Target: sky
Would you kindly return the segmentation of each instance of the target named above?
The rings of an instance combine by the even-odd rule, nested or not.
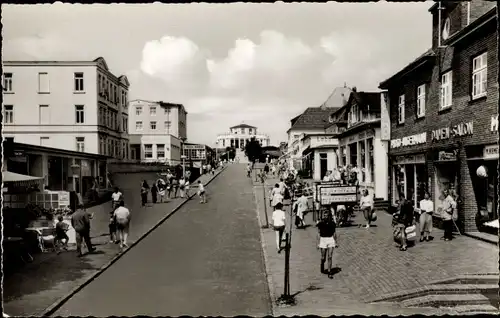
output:
[[[431,46],[431,2],[397,3],[378,2],[368,3],[278,3],[271,4],[247,3],[223,4],[192,4],[80,5],[76,4],[2,5],[3,41],[3,60],[93,60],[100,56],[104,57],[112,74],[126,75],[131,83],[129,99],[159,100],[183,104],[188,112],[188,141],[213,146],[217,135],[242,122],[258,127],[259,132],[269,135],[274,146],[287,139],[286,131],[290,126],[290,119],[301,113],[308,107],[319,107],[338,86],[357,87],[357,91],[378,91],[379,83],[393,75]]]

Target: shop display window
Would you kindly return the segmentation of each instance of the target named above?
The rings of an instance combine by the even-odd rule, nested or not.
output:
[[[398,165],[397,165],[393,167],[393,201],[392,203],[396,205],[399,202],[400,198],[400,193],[404,193],[405,189],[404,184],[405,186],[405,171],[404,166]]]
[[[479,161],[469,165],[469,170],[470,172],[479,213],[481,214],[481,222],[492,221],[498,219],[498,212],[497,201],[498,196],[497,192],[498,174],[497,168],[498,160],[488,161]],[[487,176],[479,177],[477,173],[478,168],[483,166]]]
[[[435,180],[434,202],[435,208],[438,213],[441,213],[444,200],[446,198],[444,192],[448,190],[453,189],[456,193],[457,187],[457,174],[456,169],[454,164],[435,164]]]
[[[373,138],[369,138],[368,140],[367,138],[367,148],[369,155],[368,168],[370,175],[370,181],[373,182],[374,182],[375,179],[374,174],[374,155],[373,142]]]
[[[350,156],[350,160],[349,164],[353,167],[357,167],[358,163],[357,154],[358,154],[357,147],[357,143],[353,143],[349,145]]]
[[[415,166],[417,190],[416,191],[416,207],[420,209],[420,201],[424,199],[425,192],[427,191],[427,172],[425,164],[417,164]]]
[[[365,170],[366,166],[365,162],[366,156],[365,146],[365,142],[364,140],[359,142],[360,148],[360,161],[361,171],[361,182],[366,182],[366,172]]]

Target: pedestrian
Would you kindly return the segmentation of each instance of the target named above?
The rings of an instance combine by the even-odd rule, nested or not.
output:
[[[271,206],[272,206],[275,211],[276,209],[278,204],[284,205],[283,204],[283,200],[284,198],[282,192],[278,183],[277,183],[273,189],[271,190],[270,195]]]
[[[298,225],[296,224],[297,228],[301,227],[305,228],[306,225],[305,220],[305,214],[308,209],[309,209],[308,200],[303,191],[298,195],[300,195],[296,202],[295,201],[293,210],[296,211],[296,215],[298,218],[299,223]]]
[[[207,167],[204,163],[202,166],[202,175],[205,174],[206,170],[206,166]]]
[[[274,177],[276,176],[276,166],[273,164],[271,168],[273,178]]]
[[[69,238],[66,232],[68,231],[69,227],[69,225],[64,222],[64,219],[62,215],[59,215],[58,218],[58,223],[57,223],[55,228],[56,232],[55,242],[57,243],[58,249],[57,254],[60,254],[61,250],[60,249],[59,244],[62,244],[62,248],[67,251]]]
[[[112,194],[112,206],[113,210],[117,207],[118,207],[119,202],[122,200],[123,196],[124,195],[120,192],[118,187],[116,187],[115,186],[114,191]]]
[[[201,180],[198,180],[198,194],[200,198],[200,203],[206,203],[206,199],[205,190],[203,183],[202,184]]]
[[[420,201],[420,225],[420,242],[425,241],[423,240],[430,241],[430,235],[432,231],[433,226],[432,221],[432,217],[434,209],[434,205],[430,198],[430,194],[426,191],[424,195],[424,199]]]
[[[318,231],[318,247],[321,251],[321,255],[320,272],[323,274],[328,274],[329,279],[333,278],[332,264],[333,262],[333,254],[334,248],[338,247],[337,245],[336,228],[336,224],[335,215],[328,210],[324,210],[321,220],[317,223]],[[328,262],[328,270],[325,271],[324,265],[327,260]]]
[[[445,241],[449,241],[453,239],[453,235],[454,217],[456,218],[456,207],[457,205],[453,195],[453,190],[444,190],[445,199],[443,203],[442,210],[442,214],[444,233],[444,237],[443,237]]]
[[[268,174],[270,169],[268,164],[266,163],[264,167],[264,172],[267,177]]]
[[[116,224],[120,242],[120,248],[128,247],[127,242],[131,217],[129,209],[124,207],[124,202],[123,200],[119,202],[119,206],[114,212],[114,217]]]
[[[247,165],[246,171],[247,169],[247,177],[251,178],[252,167],[250,163]]]
[[[186,181],[185,178],[180,178],[179,183],[179,187],[180,197],[183,198],[184,198],[185,189],[185,185]]]
[[[171,190],[173,194],[173,198],[177,198],[178,186],[178,181],[176,177],[173,177],[171,181],[171,185],[172,189]]]
[[[281,243],[284,231],[285,231],[286,220],[286,216],[284,211],[283,210],[283,206],[281,203],[277,203],[274,210],[272,215],[273,227],[276,234],[276,239],[277,253],[281,253]]]
[[[190,187],[190,183],[188,178],[185,179],[185,184],[184,189],[185,187],[185,192],[186,198],[187,198],[189,199],[190,192],[189,194]]]
[[[207,173],[211,172],[212,168],[212,166],[209,162],[207,165]]]
[[[156,183],[153,183],[153,184],[151,188],[151,192],[153,204],[156,204],[157,203],[157,199],[158,189]]]
[[[83,204],[79,204],[76,211],[73,214],[71,218],[71,226],[75,229],[76,237],[76,241],[78,257],[84,256],[81,249],[82,241],[84,241],[87,247],[89,253],[94,252],[96,249],[92,245],[90,237],[90,221],[93,217],[93,215],[85,210]]]
[[[400,229],[399,230],[400,240],[400,251],[407,251],[407,243],[408,239],[406,229],[413,225],[414,219],[414,209],[412,203],[404,197],[404,194],[400,193],[400,201],[398,210],[398,215],[396,216],[398,225],[397,223],[396,228]]]
[[[141,187],[141,200],[143,208],[145,205],[146,207],[147,202],[148,192],[149,187],[146,181],[144,180]]]
[[[211,171],[213,176],[215,173],[215,166],[216,165],[212,166]]]
[[[166,192],[166,182],[162,179],[161,178],[157,180],[157,185],[159,198],[159,202],[162,203],[163,203],[165,198]]]
[[[364,217],[367,223],[366,222],[365,228],[369,228],[371,224],[373,211],[374,207],[374,202],[372,197],[369,193],[367,189],[364,189],[362,193],[362,197],[360,199],[360,208],[363,212]]]
[[[167,199],[171,200],[172,188],[172,180],[174,179],[170,178],[165,182],[167,182],[166,186],[167,194]]]

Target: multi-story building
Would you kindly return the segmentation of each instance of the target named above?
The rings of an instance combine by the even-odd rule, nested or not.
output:
[[[129,130],[131,149],[131,158],[145,162],[166,162],[176,164],[180,163],[182,143],[187,139],[187,112],[182,104],[166,103],[161,101],[156,102],[137,99],[130,102],[131,112],[129,118]]]
[[[253,137],[259,142],[262,147],[266,147],[270,145],[270,139],[268,135],[259,133],[257,127],[249,125],[243,123],[238,125],[230,127],[229,132],[220,134],[217,136],[216,145],[217,149],[221,149],[224,152],[227,147],[231,147],[236,149],[235,160],[246,163],[247,159],[244,153],[245,147],[250,141]]]
[[[5,137],[21,143],[103,155],[118,159],[129,158],[127,124],[128,111],[127,104],[129,82],[125,76],[116,76],[111,73],[104,59],[100,57],[93,61],[4,61],[3,88],[3,133]]]
[[[306,135],[313,134],[325,134],[327,126],[330,126],[329,119],[329,115],[344,106],[350,92],[349,88],[345,86],[336,88],[323,104],[318,107],[309,107],[301,114],[290,120],[291,125],[287,132],[288,136],[287,151],[284,157],[287,158],[290,166],[298,170],[302,170],[302,165],[303,161],[302,157],[302,153],[306,148],[303,147],[304,143],[300,141],[305,138]]]
[[[458,225],[465,233],[486,229],[490,221],[498,220],[497,200],[498,130],[498,63],[496,2],[475,0],[468,2],[438,2],[429,9],[433,17],[432,46],[428,51],[390,78],[380,84],[380,89],[387,89],[382,107],[389,107],[391,123],[390,160],[391,177],[390,188],[392,204],[396,204],[400,194],[413,201],[417,208],[426,190],[430,192],[437,214],[440,215],[445,190],[452,189],[458,194]]]

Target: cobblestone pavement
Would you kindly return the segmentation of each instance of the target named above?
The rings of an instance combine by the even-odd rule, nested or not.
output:
[[[290,266],[291,292],[296,294],[297,305],[292,307],[274,308],[275,315],[296,315],[315,314],[319,315],[364,313],[369,314],[408,314],[419,313],[438,314],[439,310],[400,308],[396,305],[366,303],[388,293],[421,287],[435,280],[447,278],[469,273],[498,273],[498,248],[491,244],[462,236],[458,236],[450,242],[441,241],[442,231],[435,229],[433,235],[435,239],[430,242],[418,243],[404,252],[399,251],[392,238],[391,216],[380,211],[375,226],[369,229],[356,227],[364,221],[362,215],[357,215],[354,220],[354,226],[338,229],[339,248],[334,251],[334,267],[338,267],[342,270],[331,279],[319,272],[320,251],[316,249],[317,231],[314,225],[304,229],[292,229],[292,244]],[[267,270],[272,282],[272,295],[274,299],[283,293],[284,279],[284,253],[276,254],[275,233],[270,229],[262,229],[266,259]],[[255,191],[261,224],[265,224],[263,204],[262,186],[255,182]],[[312,213],[306,216],[307,224],[313,224]],[[268,179],[265,184],[273,185],[277,179]],[[269,220],[273,210],[268,206]]]
[[[237,315],[260,316],[269,316],[271,307],[260,240],[259,226],[255,213],[255,205],[251,182],[246,176],[242,164],[230,166],[207,187],[208,201],[205,205],[195,199],[187,203],[176,213],[135,246],[114,264],[62,306],[54,315],[93,316],[123,316],[146,315],[176,316],[180,315],[195,316],[205,315],[212,316],[233,316]]]
[[[75,247],[70,248],[70,252],[64,252],[58,255],[54,252],[35,254],[35,261],[16,272],[4,278],[3,301],[4,311],[10,315],[19,316],[41,315],[45,309],[69,293],[76,287],[82,284],[120,252],[119,245],[109,243],[108,219],[112,203],[108,202],[88,209],[95,214],[91,226],[91,235],[93,244],[97,246],[97,252],[80,258],[76,257]],[[130,173],[115,176],[115,184],[120,187],[127,205],[131,209],[132,217],[129,238],[129,243],[133,243],[167,214],[181,203],[181,198],[173,199],[168,202],[154,205],[150,202],[147,207],[141,207],[140,192],[140,182],[145,179],[151,184],[156,178],[156,173]],[[212,176],[207,174],[200,177],[205,184]]]

